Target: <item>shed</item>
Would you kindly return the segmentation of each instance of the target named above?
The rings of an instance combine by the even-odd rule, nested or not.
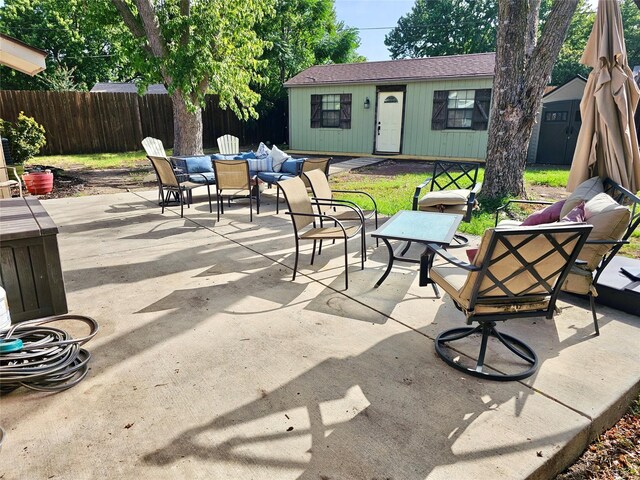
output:
[[[430,158],[484,159],[486,155],[488,122],[495,61],[495,53],[473,54],[346,64],[319,65],[308,68],[285,83],[289,97],[289,148],[300,151],[359,155],[366,154],[400,154]]]
[[[571,165],[576,145],[578,133],[581,125],[581,116],[579,107],[586,84],[586,79],[578,75],[560,86],[545,94],[533,128],[527,159],[528,163],[563,165]]]

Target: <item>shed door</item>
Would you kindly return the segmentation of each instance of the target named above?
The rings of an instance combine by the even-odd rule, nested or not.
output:
[[[383,91],[378,93],[377,104],[376,143],[375,147],[376,152],[393,153],[399,153],[401,145],[402,124],[403,118],[403,100],[404,92],[400,91],[392,92]]]
[[[580,100],[568,100],[566,101],[550,102],[544,105],[542,111],[536,163],[563,165],[571,165],[581,124],[581,120],[579,106]]]

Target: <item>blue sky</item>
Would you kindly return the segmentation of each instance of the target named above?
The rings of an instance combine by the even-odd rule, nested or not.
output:
[[[335,0],[335,8],[338,19],[344,21],[346,25],[360,29],[377,28],[373,30],[360,30],[361,45],[357,52],[366,57],[369,61],[384,60],[390,59],[388,50],[384,43],[384,37],[391,29],[378,29],[382,27],[395,27],[399,18],[411,10],[415,0]]]
[[[415,0],[334,0],[335,9],[338,19],[344,21],[347,26],[366,30],[360,30],[361,45],[358,52],[370,61],[386,60],[390,59],[388,50],[384,43],[384,38],[391,28],[384,29],[380,27],[395,27],[399,18],[411,10]],[[598,0],[587,0],[595,10]]]

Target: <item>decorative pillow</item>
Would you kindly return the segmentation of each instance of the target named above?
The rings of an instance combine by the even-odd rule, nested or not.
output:
[[[466,254],[468,258],[470,264],[473,264],[475,258],[478,252],[478,248],[468,248],[470,249],[466,249]]]
[[[560,213],[563,206],[566,200],[561,200],[541,210],[535,212],[530,215],[522,222],[521,226],[529,226],[540,225],[540,224],[556,222],[560,220]]]
[[[594,177],[577,186],[573,193],[567,198],[560,212],[560,218],[562,218],[580,203],[583,201],[587,202],[596,195],[603,192],[604,188],[602,180],[598,177]]]
[[[270,155],[262,158],[251,159],[251,158],[247,159],[249,166],[249,170],[253,172],[265,172],[265,171],[269,172],[273,171],[272,166],[272,159]]]
[[[257,151],[255,153],[256,157],[259,158],[263,158],[270,154],[272,152],[271,151],[265,144],[261,142],[258,147]]]
[[[300,171],[301,165],[306,158],[294,159],[290,157],[281,164],[281,173],[287,173],[293,175],[298,175]]]
[[[579,204],[564,216],[562,217],[561,222],[576,222],[581,223],[585,221],[585,202],[581,201]]]
[[[211,159],[209,156],[201,156],[197,157],[193,157],[181,158],[185,162],[188,173],[204,173],[213,171]]]
[[[258,158],[254,152],[252,151],[248,151],[250,152],[246,152],[242,153],[235,158],[239,159],[254,159]]]
[[[585,221],[594,226],[587,240],[603,240],[616,241],[622,239],[629,224],[631,213],[628,208],[619,204],[604,192],[595,196],[585,204]],[[578,258],[587,262],[587,268],[591,270],[595,269],[601,260],[603,255],[613,246],[610,244],[585,244],[580,253]]]
[[[273,172],[280,172],[282,165],[290,156],[284,152],[279,149],[275,144],[271,150],[271,156],[273,160]]]
[[[216,154],[212,154],[211,157],[212,160],[234,160],[236,156],[237,155],[230,155]]]

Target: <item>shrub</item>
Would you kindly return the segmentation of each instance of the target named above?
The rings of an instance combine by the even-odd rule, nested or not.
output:
[[[23,163],[39,153],[41,149],[46,143],[45,130],[43,126],[39,124],[32,117],[28,117],[21,111],[15,123],[0,119],[0,135],[8,139],[10,147],[12,158],[15,163]]]

